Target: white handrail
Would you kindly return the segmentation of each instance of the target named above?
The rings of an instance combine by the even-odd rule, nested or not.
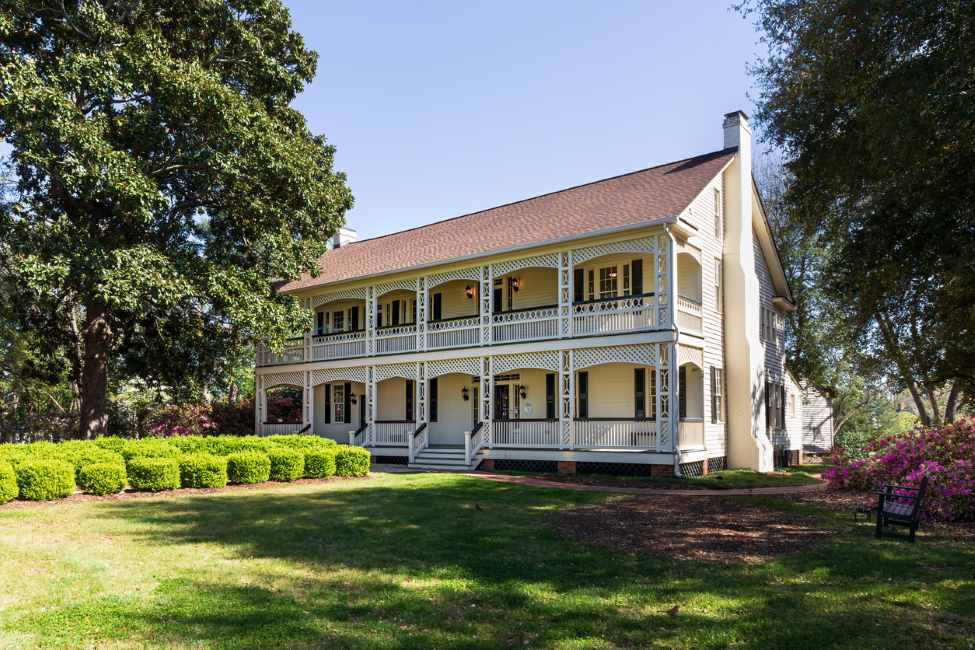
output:
[[[591,448],[607,448],[656,449],[656,421],[651,419],[577,419],[575,423],[575,437],[576,447]]]

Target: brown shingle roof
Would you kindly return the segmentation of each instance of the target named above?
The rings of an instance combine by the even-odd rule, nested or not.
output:
[[[316,277],[306,274],[282,287],[282,291],[292,291],[374,275],[529,246],[621,227],[655,224],[680,214],[737,151],[731,148],[610,178],[410,229],[349,244],[328,252],[319,259],[320,274]]]

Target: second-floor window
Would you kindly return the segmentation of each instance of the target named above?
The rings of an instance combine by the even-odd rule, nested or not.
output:
[[[333,313],[332,324],[332,332],[339,332],[344,331],[344,311],[336,311]]]
[[[721,259],[716,257],[714,260],[714,276],[715,310],[721,312],[723,308],[722,268]]]
[[[599,298],[606,298],[617,296],[618,280],[618,274],[616,266],[599,268]]]

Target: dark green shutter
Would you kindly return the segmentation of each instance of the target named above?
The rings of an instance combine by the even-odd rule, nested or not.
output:
[[[646,372],[644,368],[634,368],[634,417],[639,419],[646,418],[646,395],[645,391],[646,383]]]
[[[584,273],[583,269],[575,269],[573,276],[573,302],[583,302],[585,298]]]
[[[631,292],[635,295],[639,295],[643,293],[643,282],[642,259],[633,259],[630,264],[631,272]]]
[[[555,374],[546,374],[546,418],[551,420],[556,418],[555,412],[556,414],[555,381]]]
[[[432,312],[432,320],[437,321],[442,320],[442,293],[436,293],[433,295]]]
[[[414,381],[407,379],[405,383],[406,385],[406,402],[405,400],[406,408],[405,419],[409,422],[415,421],[414,405],[415,387]]]
[[[578,380],[578,402],[577,406],[579,418],[588,418],[588,372],[579,372],[577,380]]]
[[[324,421],[326,424],[331,423],[331,384],[324,384]]]
[[[359,306],[352,306],[350,310],[350,327],[351,331],[359,331]]]
[[[430,379],[429,390],[429,412],[430,414],[429,421],[434,422],[438,421],[438,378],[436,377]]]
[[[679,407],[679,418],[686,418],[686,366],[681,366],[679,369],[679,385],[678,389]]]
[[[352,420],[351,415],[351,407],[352,387],[351,383],[347,382],[344,385],[344,406],[343,410],[344,419],[344,423],[351,423]]]

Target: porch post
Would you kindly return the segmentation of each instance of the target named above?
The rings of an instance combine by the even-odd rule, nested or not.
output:
[[[375,435],[375,421],[377,417],[378,400],[376,393],[375,366],[369,365],[367,369],[366,396],[367,406],[366,412],[367,422],[367,426],[365,438],[365,443],[367,447],[373,440]]]
[[[255,373],[255,434],[258,435],[261,433],[263,418],[263,414],[265,409],[264,400],[264,380],[262,375]]]
[[[311,371],[303,371],[303,417],[302,428],[311,425],[310,433],[314,434],[313,425],[314,421],[313,404],[313,389],[311,385]]]
[[[423,351],[427,349],[426,330],[427,315],[426,305],[428,292],[427,281],[427,276],[422,276],[417,278],[416,283],[416,320],[415,324],[416,330],[416,347],[417,351]]]
[[[480,321],[481,325],[480,338],[480,342],[481,346],[485,346],[490,345],[492,338],[493,306],[493,265],[488,264],[481,267],[481,279],[480,286],[481,290],[480,301]]]
[[[674,316],[672,307],[674,282],[673,271],[673,263],[674,249],[669,232],[657,237],[657,246],[654,258],[655,277],[654,282],[655,298],[657,306],[657,329],[673,329],[674,323]]]
[[[376,308],[375,286],[369,285],[366,289],[365,321],[366,335],[366,354],[372,357],[375,353]]]
[[[494,435],[493,426],[493,359],[489,356],[481,357],[481,420],[486,431],[487,447],[493,448]]]
[[[574,375],[574,350],[567,350],[559,353],[560,366],[559,371],[560,393],[560,439],[562,448],[575,449],[575,428],[574,424],[575,404]]]
[[[416,362],[415,393],[415,416],[417,427],[427,422],[428,415],[427,406],[427,373],[428,371],[426,362]]]
[[[559,303],[560,333],[560,338],[572,338],[572,303],[574,292],[573,254],[570,250],[559,253],[559,268],[558,272],[559,286],[558,299]]]
[[[671,381],[674,358],[674,346],[672,342],[657,343],[657,361],[655,366],[657,391],[656,398],[656,448],[657,452],[673,451],[676,447],[674,443],[675,438],[674,431],[677,419],[673,417],[676,393],[672,386]]]
[[[303,333],[303,361],[308,362],[312,360],[311,350],[312,340],[312,335],[315,325],[315,319],[314,312],[311,308],[311,298],[302,299],[302,306],[308,310],[310,321],[308,329]]]

